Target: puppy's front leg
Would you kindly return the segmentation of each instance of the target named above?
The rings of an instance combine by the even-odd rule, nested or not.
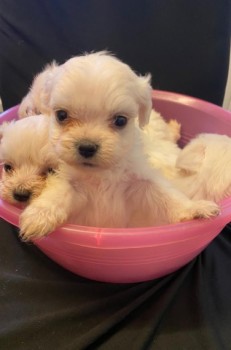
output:
[[[175,223],[200,218],[207,218],[217,216],[220,211],[218,205],[212,201],[202,200],[193,201],[176,189],[166,180],[158,177],[155,181],[143,180],[138,181],[137,184],[130,189],[129,198],[130,196],[129,203],[133,203],[138,207],[131,210],[131,222],[128,226],[152,226],[170,223]]]
[[[190,199],[184,194],[177,189],[171,184],[167,180],[160,178],[158,181],[158,188],[160,188],[160,195],[163,195],[163,203],[167,203],[166,214],[167,212],[167,217],[170,223],[174,223],[196,219],[204,218],[207,219],[211,217],[217,216],[220,212],[220,208],[215,202],[206,200],[194,200]]]
[[[58,227],[67,221],[72,211],[74,206],[76,210],[82,205],[85,199],[84,195],[76,192],[68,181],[61,179],[57,174],[53,174],[48,177],[46,186],[40,196],[34,199],[23,212],[20,217],[20,235],[23,240],[29,240],[43,237],[45,235],[53,231]]]

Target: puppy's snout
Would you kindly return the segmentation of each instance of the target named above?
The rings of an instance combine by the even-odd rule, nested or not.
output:
[[[91,142],[81,142],[77,147],[80,155],[85,158],[89,158],[93,157],[96,153],[99,147],[100,146],[96,144]]]
[[[22,191],[14,191],[13,194],[14,199],[18,201],[19,202],[27,202],[30,198],[32,193],[30,192],[32,191],[26,190]]]

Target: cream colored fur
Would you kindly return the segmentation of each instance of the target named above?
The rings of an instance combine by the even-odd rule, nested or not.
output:
[[[211,134],[200,134],[187,145],[185,147],[180,154],[176,162],[176,164],[178,171],[173,182],[178,188],[191,198],[196,199],[206,199],[218,202],[223,199],[231,196],[231,177],[230,173],[231,165],[231,138],[225,135]]]
[[[34,77],[32,84],[28,93],[23,99],[20,104],[18,112],[19,118],[22,118],[35,115],[44,114],[48,113],[47,106],[47,97],[46,92],[49,85],[50,80],[56,72],[58,67],[56,63],[54,62],[45,67],[43,71]]]
[[[32,202],[34,198],[40,195],[45,186],[49,170],[57,167],[57,158],[48,142],[49,138],[49,121],[47,117],[41,116],[32,116],[21,120],[4,123],[0,126],[0,158],[2,165],[2,176],[0,186],[0,193],[2,198],[10,203],[20,205],[22,208]],[[28,196],[28,199],[24,198],[19,196]]]
[[[151,168],[144,153],[142,142],[142,130],[136,127],[137,120],[140,128],[148,124],[152,105],[151,95],[150,76],[141,77],[136,75],[131,68],[114,57],[104,52],[100,52],[72,58],[60,67],[49,84],[48,99],[48,106],[51,124],[50,129],[50,135],[57,157],[62,161],[59,176],[54,178],[54,185],[50,184],[25,210],[21,219],[21,233],[25,239],[40,237],[52,231],[58,226],[65,222],[66,218],[71,222],[81,225],[104,227],[131,227],[160,225],[198,218],[208,218],[218,214],[219,208],[215,203],[208,201],[192,201],[166,181],[158,171]],[[97,150],[93,156],[85,157],[80,154],[80,148],[87,143],[97,146]],[[123,128],[115,125],[118,116],[123,116],[127,118],[127,123]],[[59,111],[64,111],[68,117],[64,120],[58,121]]]
[[[180,137],[180,133],[181,125],[175,120],[171,120],[167,123],[157,111],[152,110],[149,123],[145,126],[141,132],[144,148],[144,154],[147,156],[150,166],[154,168],[159,170],[166,178],[170,179],[175,176],[176,170],[176,160],[179,155],[181,151],[177,143]]]
[[[147,155],[151,166],[161,171],[166,177],[172,177],[172,173],[174,172],[175,162],[179,152],[179,148],[176,144],[180,137],[180,133],[181,125],[175,120],[165,121],[161,115],[153,109],[150,116],[149,124],[146,124],[143,130],[144,134],[143,141],[145,154]],[[49,86],[54,76],[58,74],[59,66],[54,62],[51,64],[47,65],[42,72],[35,76],[29,92],[23,99],[19,108],[19,117],[23,118],[31,115],[40,114],[42,111],[45,115],[49,114],[48,104]],[[138,119],[137,124],[138,126]]]

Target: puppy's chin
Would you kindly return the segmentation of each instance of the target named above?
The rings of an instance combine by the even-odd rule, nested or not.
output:
[[[84,162],[81,164],[85,169],[85,167],[89,168],[87,167],[92,168],[98,168],[98,165],[88,162]]]
[[[5,195],[1,194],[1,199],[6,202],[14,206],[19,209],[23,210],[27,206],[31,203],[30,202],[29,200],[25,202],[20,202],[16,200],[9,194],[10,195]]]
[[[23,210],[24,209],[30,204],[30,201],[26,202],[21,203],[23,202],[13,201],[12,202],[11,204],[12,204],[19,209]]]
[[[78,161],[71,165],[77,168],[83,172],[90,172],[103,171],[108,170],[112,168],[112,166],[111,164],[107,162],[107,163],[101,162],[82,160],[84,161]]]
[[[60,160],[65,164],[83,172],[90,172],[103,171],[112,169],[112,170],[117,166],[119,162],[121,162],[120,158],[113,156],[115,157],[104,157],[100,156],[91,158],[87,158],[85,159],[81,157],[76,156],[75,154],[67,153],[57,152],[58,155]]]

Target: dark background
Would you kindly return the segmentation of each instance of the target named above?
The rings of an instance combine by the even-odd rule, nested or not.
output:
[[[153,79],[153,88],[179,92],[202,98],[217,104],[222,104],[227,75],[229,59],[230,31],[230,0],[196,0],[192,1],[178,0],[125,0],[121,1],[101,0],[38,0],[33,1],[27,0],[0,0],[0,27],[1,31],[0,42],[1,53],[0,58],[0,91],[5,109],[17,103],[27,91],[33,76],[40,71],[46,63],[54,59],[61,63],[72,56],[86,52],[106,49],[111,51],[141,74],[148,72],[152,73]]]

